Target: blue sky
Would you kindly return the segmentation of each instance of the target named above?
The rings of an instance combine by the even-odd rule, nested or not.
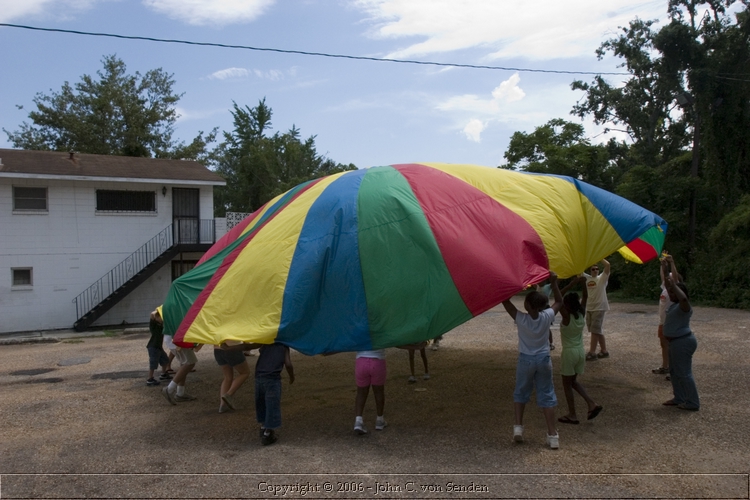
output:
[[[578,121],[569,112],[582,93],[569,90],[573,79],[591,80],[593,76],[440,67],[326,58],[244,50],[122,40],[0,27],[0,128],[16,130],[34,107],[32,99],[37,92],[58,91],[64,82],[77,83],[83,74],[96,74],[104,55],[115,54],[126,62],[129,72],[161,68],[174,75],[176,91],[182,94],[175,137],[188,142],[200,131],[231,130],[231,104],[255,106],[262,97],[273,110],[273,130],[283,132],[296,125],[304,139],[315,134],[318,151],[335,161],[364,167],[397,163],[434,161],[495,166],[500,164],[513,131],[529,131],[555,117]],[[596,60],[595,49],[635,17],[666,20],[667,1],[587,0],[285,0],[0,0],[0,22],[41,27],[359,56],[568,71],[618,72],[617,59]],[[601,129],[584,121],[588,134],[602,141]],[[5,133],[0,134],[0,147],[11,147]],[[616,84],[625,77],[608,75],[607,79]]]

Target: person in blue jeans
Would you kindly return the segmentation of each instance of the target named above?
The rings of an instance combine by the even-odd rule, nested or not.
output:
[[[675,281],[675,277],[670,272],[670,263],[669,259],[664,259],[661,263],[665,278],[665,284],[671,303],[667,308],[663,328],[663,335],[668,341],[670,377],[673,389],[673,398],[662,404],[666,406],[675,406],[680,409],[692,411],[698,411],[700,407],[700,401],[692,370],[692,357],[697,348],[697,340],[690,327],[690,320],[693,311],[689,301],[688,290],[684,283]]]
[[[557,432],[555,420],[555,409],[557,402],[553,380],[552,364],[550,355],[549,330],[555,316],[562,306],[562,296],[558,286],[557,274],[550,271],[550,282],[555,302],[548,308],[548,298],[538,291],[531,291],[525,296],[524,307],[528,313],[519,312],[509,299],[502,302],[506,310],[516,323],[518,331],[519,348],[514,395],[514,407],[515,421],[513,438],[515,442],[523,442],[523,418],[525,406],[530,400],[532,389],[536,390],[537,405],[542,409],[547,426],[547,444],[553,449],[559,448],[559,436]]]
[[[260,425],[260,436],[262,445],[270,445],[277,441],[275,430],[281,427],[281,370],[286,367],[291,385],[295,379],[293,366],[291,361],[289,348],[278,343],[260,346],[260,353],[256,363],[255,376],[255,396],[256,418]]]

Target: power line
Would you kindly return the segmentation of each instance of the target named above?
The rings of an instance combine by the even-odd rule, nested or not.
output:
[[[560,74],[579,75],[629,75],[629,73],[619,72],[592,72],[521,68],[453,63],[442,63],[438,62],[357,56],[306,51],[236,45],[207,42],[199,42],[183,40],[113,34],[51,28],[45,28],[5,23],[0,23],[0,26],[39,31],[114,38],[145,41],[225,48],[239,49],[311,56],[357,60],[434,66],[523,72]]]

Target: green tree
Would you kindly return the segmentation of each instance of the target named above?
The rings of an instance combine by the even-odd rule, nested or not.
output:
[[[532,133],[516,132],[512,135],[508,148],[503,156],[508,162],[500,167],[538,173],[566,175],[612,191],[622,173],[615,161],[625,146],[613,140],[605,145],[592,144],[585,136],[585,131],[582,125],[566,121],[560,118],[551,120],[544,125],[537,127]]]
[[[227,211],[252,212],[274,197],[305,181],[343,171],[357,169],[353,164],[345,165],[337,163],[317,153],[313,136],[304,141],[300,140],[300,131],[294,126],[287,132],[270,134],[272,111],[262,98],[256,107],[241,107],[234,103],[232,112],[234,129],[230,132],[224,132],[224,140],[211,155],[219,173],[227,179],[227,186],[215,189],[216,211],[217,216],[223,216]]]
[[[37,93],[33,100],[37,109],[29,113],[31,124],[24,122],[17,131],[4,130],[14,147],[24,149],[70,151],[97,154],[149,157],[178,157],[197,158],[206,151],[206,145],[215,138],[215,130],[204,137],[202,132],[188,145],[175,142],[172,137],[177,116],[175,106],[181,96],[173,91],[174,78],[160,68],[144,73],[127,74],[126,64],[113,54],[102,59],[103,68],[97,72],[97,76],[83,75],[81,81],[72,85],[66,81],[59,92]]]

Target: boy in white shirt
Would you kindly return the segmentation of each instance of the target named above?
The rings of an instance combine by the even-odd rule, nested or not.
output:
[[[541,293],[535,290],[527,294],[524,303],[524,307],[528,313],[519,312],[509,299],[503,302],[503,306],[514,320],[518,328],[519,352],[516,375],[516,384],[514,392],[514,404],[515,422],[513,439],[517,442],[523,442],[523,416],[526,404],[530,399],[532,390],[536,389],[537,405],[542,409],[547,425],[547,442],[551,449],[559,449],[559,437],[556,429],[555,410],[557,403],[554,387],[548,336],[550,326],[555,316],[562,306],[562,298],[557,281],[557,275],[550,271],[550,283],[555,301],[551,307],[547,307],[548,299]]]

